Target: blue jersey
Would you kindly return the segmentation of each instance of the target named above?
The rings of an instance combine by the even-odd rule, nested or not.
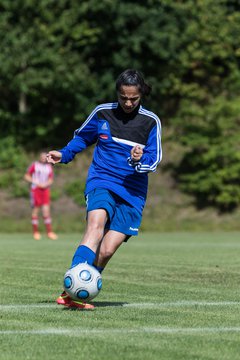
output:
[[[73,139],[61,150],[62,156],[61,163],[68,163],[74,158],[76,154],[82,151],[87,147],[96,143],[93,156],[93,160],[88,172],[86,184],[85,195],[96,188],[105,188],[115,193],[140,211],[142,211],[146,202],[148,183],[148,173],[155,171],[158,164],[161,160],[162,155],[161,142],[161,124],[159,118],[152,112],[145,109],[140,105],[132,113],[125,113],[117,102],[98,105],[80,128],[75,131]],[[143,150],[143,155],[139,162],[132,161],[130,154],[132,147],[139,144]]]

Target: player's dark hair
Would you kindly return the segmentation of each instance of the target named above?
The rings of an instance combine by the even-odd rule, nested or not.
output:
[[[142,74],[138,71],[133,69],[128,69],[126,70],[120,74],[116,82],[116,91],[120,91],[121,86],[137,86],[141,94],[146,96],[150,94],[151,90],[151,86],[145,83],[145,81]]]

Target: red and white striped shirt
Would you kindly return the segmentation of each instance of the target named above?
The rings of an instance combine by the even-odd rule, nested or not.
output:
[[[34,161],[29,167],[27,171],[27,173],[31,175],[32,176],[32,180],[33,182],[31,186],[33,189],[37,187],[37,185],[33,183],[46,183],[48,180],[53,178],[53,170],[51,165],[47,163],[42,163],[38,161]]]

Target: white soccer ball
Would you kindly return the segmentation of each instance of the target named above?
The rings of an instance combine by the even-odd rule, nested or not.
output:
[[[73,300],[84,301],[91,300],[96,297],[99,293],[102,287],[102,279],[101,275],[96,268],[86,263],[80,263],[67,271],[64,276],[64,289]]]

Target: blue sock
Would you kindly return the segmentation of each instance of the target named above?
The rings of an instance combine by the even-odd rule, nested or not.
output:
[[[104,269],[104,267],[97,266],[93,264],[93,266],[100,272],[98,273],[102,273],[102,272]]]
[[[93,265],[96,255],[90,248],[84,245],[80,245],[77,249],[73,257],[72,261],[71,268],[79,264],[79,263],[83,263],[87,262],[89,265]]]

